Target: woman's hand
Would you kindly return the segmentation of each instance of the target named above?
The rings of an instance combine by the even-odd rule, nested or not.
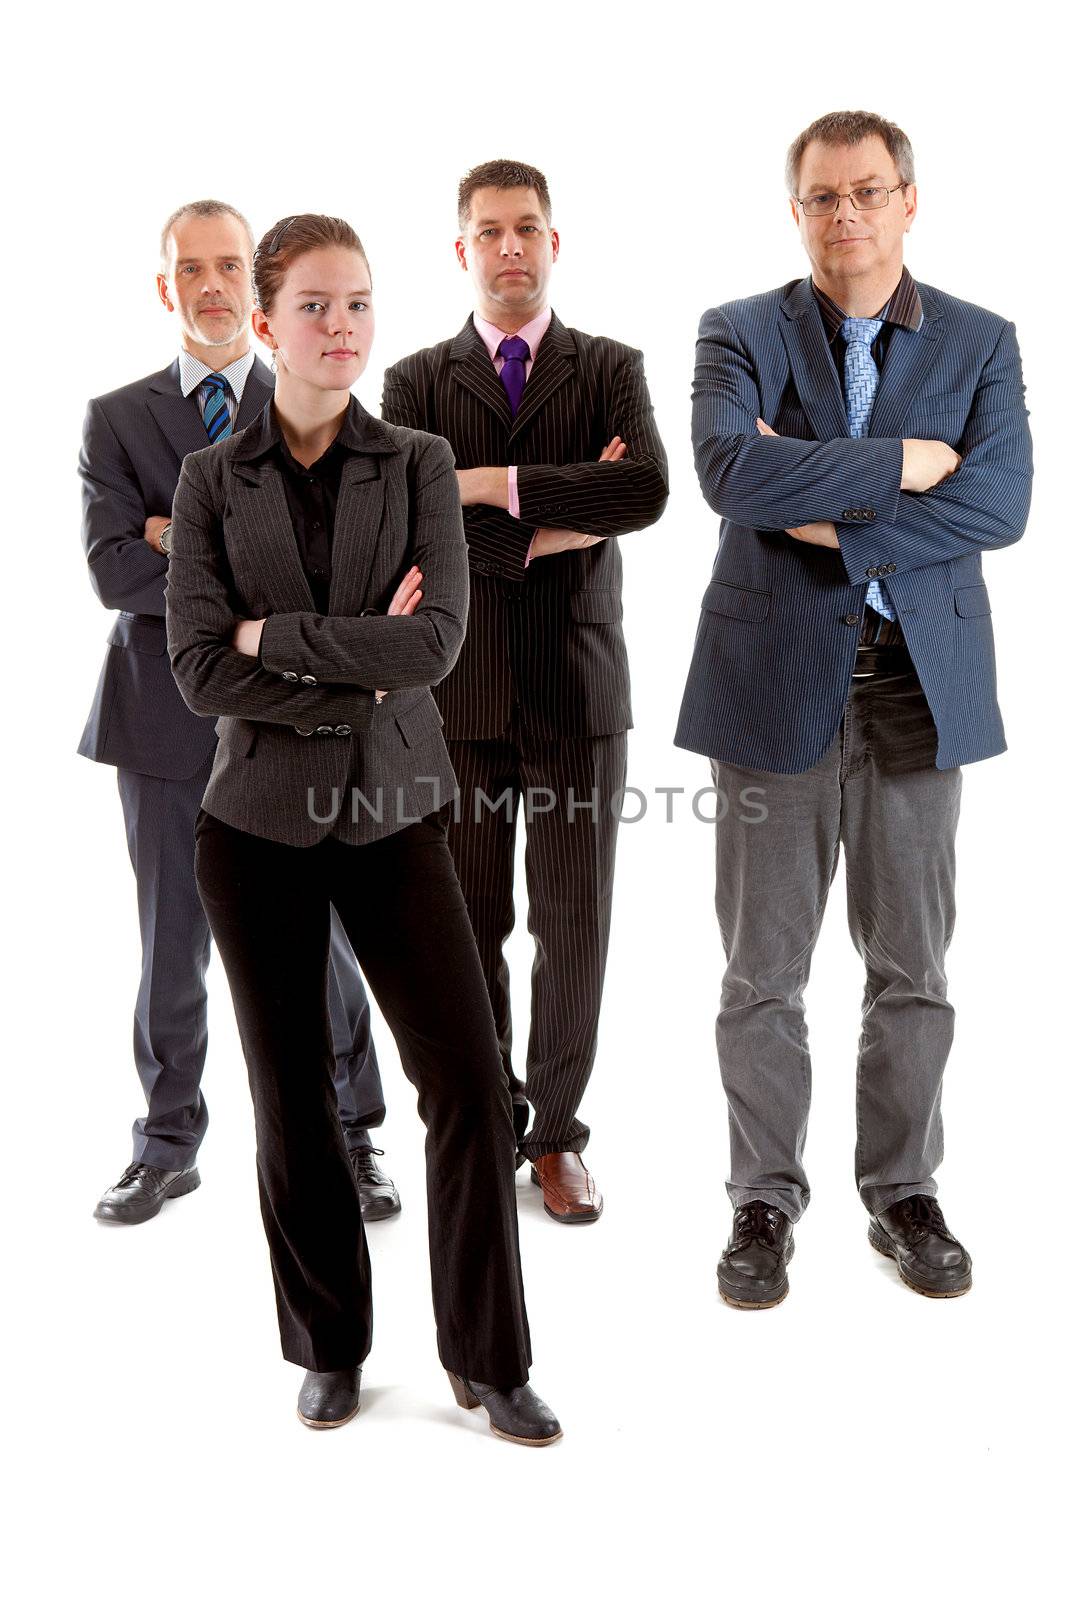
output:
[[[237,622],[231,640],[231,648],[244,655],[256,658],[259,653],[260,638],[266,619],[252,620],[242,619]]]
[[[391,616],[405,616],[413,614],[417,606],[423,597],[423,592],[419,586],[422,581],[422,574],[417,566],[413,566],[401,581],[390,603],[387,614]],[[375,689],[375,703],[381,703],[387,691]]]

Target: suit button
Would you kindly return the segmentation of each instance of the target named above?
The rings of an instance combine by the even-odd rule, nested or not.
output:
[[[887,567],[887,572],[892,573],[896,571],[896,566],[894,563],[890,563]]]
[[[300,679],[301,683],[307,686],[317,686],[318,681],[314,676],[308,675],[302,675]]]
[[[853,514],[851,508],[845,508],[842,514],[842,520],[847,522],[852,520]]]
[[[289,682],[295,682],[299,681],[298,676],[295,672],[290,671],[286,671],[281,674],[282,680]]]
[[[316,735],[325,736],[327,735],[332,736],[334,732],[333,725],[323,725],[316,726],[315,733]]]
[[[335,735],[341,737],[350,737],[352,730],[351,725],[344,724],[335,725],[334,730]]]
[[[875,578],[879,576],[879,569],[873,566],[866,569],[866,575],[870,578]]]
[[[848,614],[843,617],[842,620],[847,626],[854,626],[858,624],[860,620],[859,614]]]
[[[311,737],[311,730],[304,730],[298,727],[293,730],[300,736],[303,737]]]
[[[863,513],[864,520],[873,521],[877,518],[874,510],[870,508],[866,508]]]
[[[358,614],[362,617],[381,614],[376,608],[370,607],[363,610]]]

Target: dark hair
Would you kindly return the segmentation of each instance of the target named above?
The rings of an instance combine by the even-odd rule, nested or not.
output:
[[[252,263],[252,281],[255,304],[267,315],[271,311],[282,283],[294,262],[307,253],[323,247],[339,246],[361,254],[370,274],[369,262],[359,237],[349,224],[341,218],[309,213],[284,217],[265,233],[255,250]]]
[[[802,157],[809,144],[818,141],[831,145],[854,146],[870,135],[879,137],[886,146],[902,183],[907,185],[915,183],[914,155],[907,135],[895,124],[874,113],[858,111],[843,111],[828,114],[819,118],[795,138],[788,151],[786,163],[786,184],[790,196],[797,198],[797,183]]]
[[[239,222],[247,235],[250,255],[254,247],[254,241],[250,225],[242,213],[226,203],[216,200],[207,199],[190,202],[181,206],[170,215],[162,229],[160,239],[160,254],[162,265],[166,266],[171,230],[184,218],[192,216],[202,218],[227,215]]]
[[[458,194],[458,220],[461,233],[465,231],[470,222],[472,197],[481,188],[513,189],[527,188],[535,191],[546,222],[551,223],[551,203],[546,179],[540,170],[532,166],[506,159],[497,159],[477,165],[461,181]]]

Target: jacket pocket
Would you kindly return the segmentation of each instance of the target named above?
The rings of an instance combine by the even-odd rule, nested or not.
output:
[[[712,579],[702,601],[702,610],[751,623],[765,620],[769,616],[771,596],[769,592],[739,587]]]
[[[584,589],[571,592],[570,600],[571,618],[578,623],[602,624],[619,623],[623,617],[622,594],[617,590]]]
[[[166,651],[167,643],[165,619],[138,615],[123,611],[119,613],[108,639],[109,644],[153,655],[161,655]]]
[[[986,585],[981,584],[959,588],[954,591],[954,599],[956,614],[965,618],[985,616],[991,614],[991,605]]]
[[[394,720],[405,744],[410,748],[414,748],[441,729],[443,720],[433,697],[428,693],[423,699],[395,714]]]

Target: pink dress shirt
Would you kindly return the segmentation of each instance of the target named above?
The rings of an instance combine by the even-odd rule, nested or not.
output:
[[[541,341],[551,321],[552,309],[547,308],[510,336],[523,338],[529,346],[530,355],[525,364],[527,381]],[[506,332],[474,313],[473,319],[476,330],[484,342],[488,354],[498,375],[502,369],[504,358],[498,354],[500,342],[509,336]],[[517,519],[520,515],[517,481],[517,465],[508,467],[508,513]],[[528,549],[525,565],[529,565],[530,554]]]

